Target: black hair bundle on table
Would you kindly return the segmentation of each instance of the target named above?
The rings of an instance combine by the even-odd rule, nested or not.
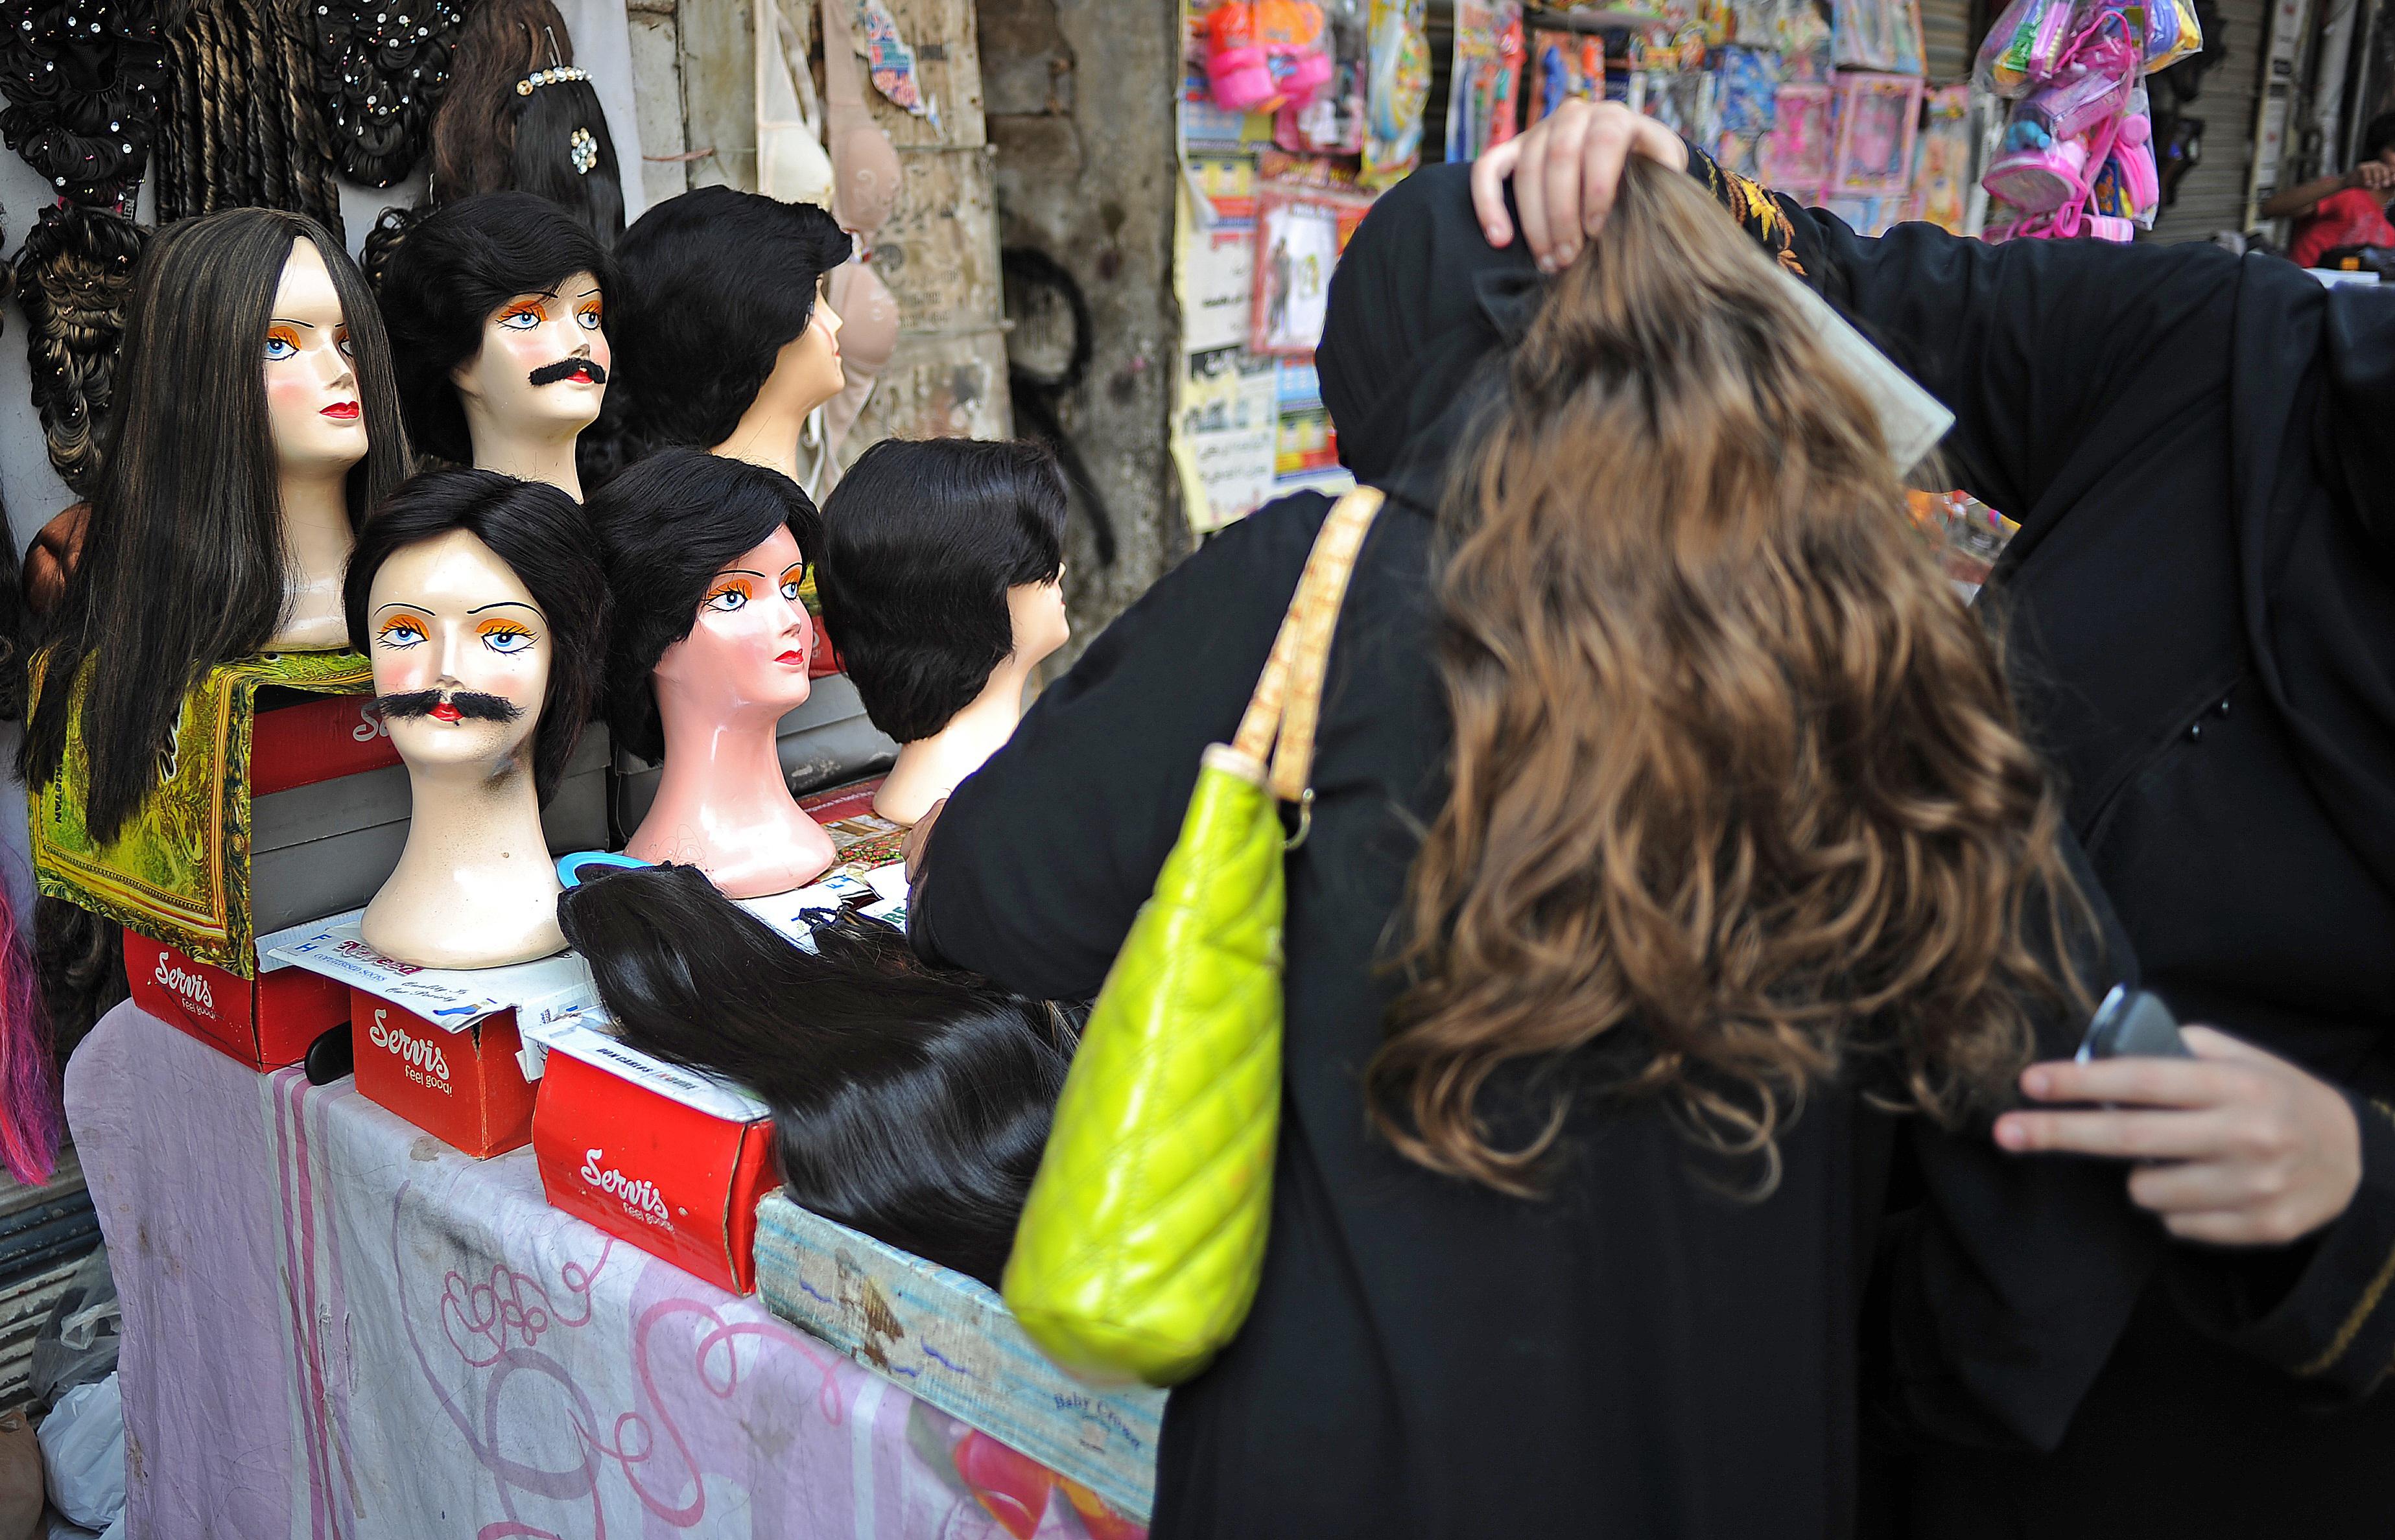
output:
[[[980,976],[922,965],[897,932],[877,922],[843,916],[815,928],[810,954],[738,907],[693,867],[669,865],[596,875],[562,895],[558,915],[567,941],[590,962],[602,998],[626,1043],[653,1055],[748,1086],[773,1108],[786,1190],[793,1203],[909,1252],[998,1286],[1085,1012],[1015,995]]]

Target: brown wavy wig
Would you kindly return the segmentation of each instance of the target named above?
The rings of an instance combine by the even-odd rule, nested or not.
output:
[[[1417,858],[1400,919],[1406,986],[1369,1078],[1376,1124],[1416,1163],[1521,1196],[1538,1191],[1576,1088],[1662,1099],[1702,1147],[1759,1163],[1753,1196],[1777,1185],[1778,1139],[1814,1087],[1870,1059],[1867,1093],[1952,1123],[1992,1103],[2028,1056],[2036,1006],[2084,999],[2067,960],[2087,910],[2058,849],[2058,803],[2016,721],[1999,654],[1915,536],[1873,410],[1814,335],[1772,265],[1687,178],[1634,162],[1607,229],[1548,290],[1442,507],[1441,672],[1454,729],[1451,790]],[[1494,1139],[1481,1099],[1498,1073],[1533,1089],[1528,1139]]]

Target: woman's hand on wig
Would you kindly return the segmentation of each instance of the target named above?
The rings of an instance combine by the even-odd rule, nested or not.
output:
[[[1995,1123],[1995,1140],[2007,1151],[2072,1152],[2137,1160],[2128,1183],[2132,1201],[2159,1216],[2177,1238],[2222,1245],[2278,1245],[2297,1240],[2339,1217],[2352,1200],[2361,1178],[2361,1133],[2350,1104],[2340,1091],[2285,1060],[2209,1027],[2188,1026],[2181,1033],[2195,1059],[2121,1057],[2086,1063],[2065,1061],[2036,1063],[2022,1073],[2021,1089],[2032,1101],[2100,1105],[2084,1110],[2008,1112]]]
[[[918,881],[932,829],[945,807],[946,797],[942,797],[933,803],[902,838],[901,851],[910,888]]]
[[[1634,152],[1685,173],[1688,162],[1686,143],[1661,123],[1617,102],[1592,103],[1570,99],[1520,136],[1490,150],[1473,165],[1472,189],[1475,210],[1491,246],[1510,245],[1515,231],[1505,205],[1504,183],[1512,179],[1524,236],[1542,272],[1559,271],[1577,257],[1583,238],[1595,236],[1611,211],[1623,167]]]

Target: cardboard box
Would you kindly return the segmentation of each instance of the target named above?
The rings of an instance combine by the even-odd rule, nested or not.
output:
[[[259,965],[255,981],[196,960],[175,948],[126,929],[123,954],[134,1001],[144,1010],[257,1070],[271,1071],[298,1062],[320,1035],[350,1020],[351,992],[339,982],[265,957],[266,949],[294,936],[271,936],[259,941]]]
[[[364,1097],[468,1154],[481,1159],[520,1149],[530,1140],[536,1092],[521,1073],[516,1012],[509,1008],[455,1031],[364,991],[351,989],[356,1086]]]
[[[944,1269],[802,1208],[776,1190],[759,1204],[755,1244],[758,1291],[767,1307],[927,1402],[1093,1492],[1118,1512],[1145,1524],[1152,1513],[1157,1454],[1166,1392],[1146,1388],[1098,1390],[1065,1375],[1032,1342],[995,1292],[970,1277]]]
[[[356,695],[306,696],[293,703],[258,709],[253,720],[249,790],[254,797],[397,765],[401,762],[373,696]]]
[[[887,770],[894,761],[898,745],[872,726],[852,682],[842,674],[814,678],[809,699],[788,713],[777,724],[777,749],[783,774],[796,796]],[[636,830],[655,799],[662,767],[621,749],[615,754],[617,847]],[[602,842],[593,839],[580,849],[599,848]]]
[[[310,928],[261,955],[337,981],[350,991],[357,1086],[363,1095],[469,1154],[486,1159],[529,1142],[534,1096],[519,1054],[522,1024],[549,1021],[596,1004],[595,986],[582,959],[570,952],[502,968],[443,969],[413,966],[382,955],[360,938],[357,911]]]
[[[740,1087],[656,1060],[614,1039],[597,1015],[586,1014],[529,1028],[526,1057],[536,1060],[538,1086],[532,1139],[548,1203],[710,1283],[741,1295],[753,1291],[755,1219],[758,1199],[779,1184],[772,1124],[765,1104]]]

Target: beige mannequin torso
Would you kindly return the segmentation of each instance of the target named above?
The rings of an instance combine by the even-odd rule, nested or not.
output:
[[[345,481],[294,486],[294,479],[286,475],[283,487],[283,532],[286,559],[286,610],[268,650],[336,650],[351,644],[343,610],[342,584],[355,539],[348,520]]]
[[[627,853],[642,860],[698,865],[729,897],[761,897],[792,890],[814,880],[832,865],[835,850],[829,836],[799,807],[782,775],[774,734],[777,717],[763,714],[727,720],[679,708],[669,691],[659,691],[667,750],[657,797],[627,847]]]
[[[364,912],[360,935],[374,949],[401,961],[439,967],[473,968],[505,966],[552,954],[566,946],[555,915],[560,885],[548,851],[530,768],[523,766],[498,780],[488,780],[473,766],[432,768],[410,764],[413,810],[407,841],[397,867]]]

